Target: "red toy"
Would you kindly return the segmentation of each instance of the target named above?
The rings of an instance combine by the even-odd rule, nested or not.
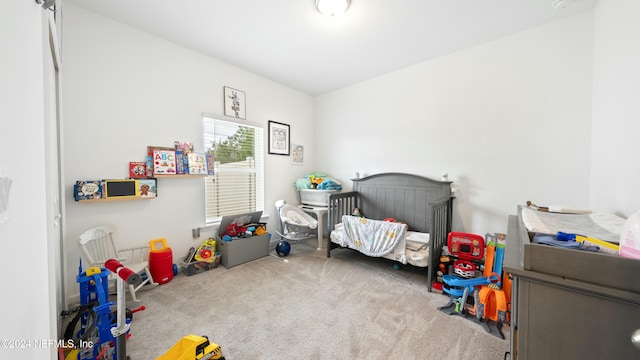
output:
[[[236,237],[243,235],[246,231],[247,227],[245,226],[239,226],[235,223],[232,223],[226,227],[224,235],[228,235],[233,238]]]
[[[459,258],[465,260],[480,261],[484,258],[485,244],[484,237],[475,234],[458,232],[451,232],[448,236],[448,249],[451,254]]]

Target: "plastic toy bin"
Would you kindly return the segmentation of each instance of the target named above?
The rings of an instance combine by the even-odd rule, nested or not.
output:
[[[221,259],[221,255],[217,254],[213,262],[199,261],[186,262],[182,259],[182,266],[184,274],[188,276],[201,273],[215,268],[219,266]]]
[[[269,239],[268,234],[262,234],[264,235],[253,236],[245,238],[237,238],[227,242],[218,240],[217,248],[222,257],[221,262],[224,267],[228,268],[266,256],[268,256],[269,250]]]
[[[329,198],[330,194],[340,192],[337,190],[328,190],[306,189],[300,189],[299,191],[300,203],[308,205],[323,206],[328,206]]]

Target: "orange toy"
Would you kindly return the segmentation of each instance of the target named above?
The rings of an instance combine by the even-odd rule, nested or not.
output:
[[[507,299],[504,291],[500,289],[496,289],[489,285],[483,285],[479,292],[479,301],[480,303],[477,310],[480,313],[481,317],[495,321],[505,323],[507,320],[506,316],[507,312]]]
[[[499,284],[503,281],[502,276],[502,268],[501,270],[502,259],[496,259],[496,256],[503,256],[504,252],[503,250],[496,252],[496,243],[490,243],[487,245],[485,262],[484,275],[488,277],[492,274],[498,277],[498,282],[482,286],[478,295],[478,302],[476,305],[476,312],[480,317],[503,323],[507,323],[508,298],[504,290],[501,289]],[[495,264],[501,269],[493,269]],[[509,292],[511,284],[509,280]]]

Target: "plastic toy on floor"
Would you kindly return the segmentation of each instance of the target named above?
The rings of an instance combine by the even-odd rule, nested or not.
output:
[[[504,324],[509,324],[508,310],[510,294],[510,280],[503,276],[503,263],[505,247],[504,246],[504,234],[487,234],[487,252],[485,264],[485,275],[490,268],[494,272],[492,273],[498,276],[498,281],[490,283],[481,287],[479,291],[474,295],[475,299],[475,305],[476,319],[483,327],[486,331],[504,339],[501,329]],[[505,285],[503,290],[503,281]]]
[[[437,309],[451,315],[459,315],[465,317],[470,314],[475,316],[471,319],[480,324],[487,332],[504,339],[501,329],[504,323],[508,323],[508,300],[510,296],[510,279],[508,283],[508,291],[502,289],[502,266],[504,255],[504,234],[487,235],[487,244],[485,252],[483,239],[479,235],[456,233],[450,234],[449,251],[453,250],[452,254],[462,255],[461,259],[477,258],[481,254],[485,255],[483,276],[471,278],[462,278],[469,275],[468,267],[463,267],[463,270],[455,271],[456,275],[443,275],[443,292],[451,296],[449,303]],[[458,237],[460,241],[456,241],[454,237]],[[450,241],[453,234],[454,241]]]
[[[135,285],[141,281],[140,275],[125,267],[116,259],[110,259],[105,262],[105,268],[118,275],[117,282],[117,326],[110,329],[111,333],[116,340],[115,344],[116,352],[116,356],[112,358],[124,360],[129,358],[126,354],[126,336],[130,327],[130,323],[126,319],[126,308],[125,291],[127,285]]]
[[[80,286],[80,298],[81,304],[75,317],[68,325],[64,335],[65,341],[71,341],[76,348],[68,353],[65,360],[90,360],[105,359],[114,360],[127,360],[125,343],[133,312],[144,310],[144,306],[134,310],[126,309],[125,297],[127,285],[135,285],[141,281],[140,275],[125,267],[116,260],[112,259],[105,261],[105,268],[91,267],[82,273],[82,264],[80,263],[77,279]],[[113,302],[108,300],[108,279],[110,271],[118,275],[116,287],[117,293],[117,311],[112,311]]]
[[[284,257],[288,255],[289,255],[291,248],[290,243],[285,240],[281,240],[276,246],[275,250],[279,257]]]
[[[469,297],[474,292],[475,288],[497,280],[497,276],[489,277],[474,277],[477,266],[473,263],[482,261],[484,253],[484,237],[475,234],[456,232],[452,232],[448,235],[447,250],[452,256],[458,258],[453,263],[453,272],[457,275],[442,275],[443,284],[442,291],[451,296],[449,303],[438,309],[450,315],[454,314],[466,317],[468,310],[466,310]]]
[[[191,334],[184,337],[177,342],[163,355],[157,358],[156,360],[204,360],[206,359],[225,360],[219,345],[211,342],[209,340],[206,336],[199,336]]]

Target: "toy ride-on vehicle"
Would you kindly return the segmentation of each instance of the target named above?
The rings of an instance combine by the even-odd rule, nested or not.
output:
[[[217,344],[210,342],[206,336],[200,336],[191,334],[184,337],[174,344],[164,355],[160,356],[157,360],[226,360],[222,355],[221,347]]]

